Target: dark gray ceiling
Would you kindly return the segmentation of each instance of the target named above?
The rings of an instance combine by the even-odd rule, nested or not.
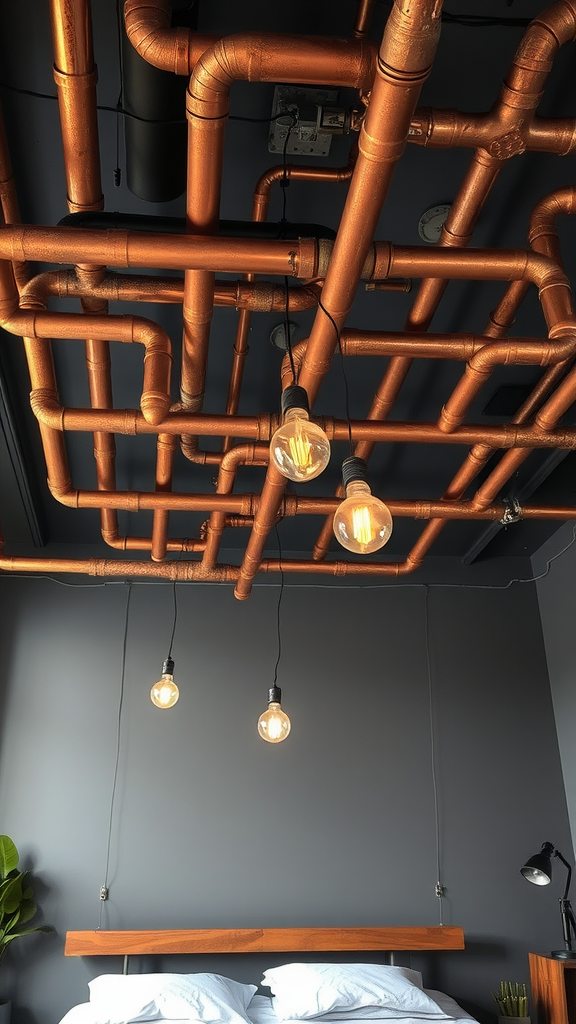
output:
[[[48,0],[5,0],[0,9],[1,94],[23,222],[53,225],[68,213],[57,104],[13,89],[54,95]],[[99,541],[99,513],[61,508],[49,497],[35,422],[27,406],[27,375],[20,340],[2,333],[1,364],[12,417],[4,416],[4,437],[0,436],[1,519],[9,550],[15,553],[34,543],[66,545],[71,552]],[[492,107],[523,29],[515,27],[469,27],[445,23],[434,69],[421,96],[421,104],[481,112]],[[471,157],[470,150],[435,150],[409,145],[398,167],[375,237],[403,244],[421,244],[417,221],[426,208],[452,200]],[[507,162],[480,218],[472,244],[480,246],[525,247],[529,214],[536,201],[553,189],[574,183],[574,158],[528,153]],[[355,13],[354,0],[294,0],[290,4],[231,0],[200,1],[199,29],[221,35],[250,29],[349,36]],[[371,463],[371,482],[381,498],[439,498],[466,453],[462,446],[379,446]],[[237,122],[228,124],[221,217],[250,220],[253,189],[261,173],[279,160],[267,151],[268,125]],[[521,523],[504,531],[461,521],[447,525],[431,553],[469,559],[533,552],[560,524]],[[278,408],[280,355],[269,343],[270,329],[282,319],[278,314],[255,314],[240,412],[249,414]],[[416,360],[400,395],[392,419],[434,421],[461,372],[461,363]],[[431,327],[435,332],[482,331],[503,286],[451,283]],[[574,503],[574,456],[552,465],[549,453],[533,454],[506,488],[505,496],[532,494],[532,501]],[[98,116],[106,210],[182,216],[184,198],[161,204],[146,203],[129,193],[124,180],[115,188],[117,116],[104,110]],[[99,71],[98,103],[115,107],[120,89],[117,3],[113,0],[98,0],[93,6],[95,56]],[[287,219],[300,222],[312,221],[337,229],[347,185],[323,186],[293,183],[287,191]],[[237,315],[234,309],[215,309],[205,411],[223,412]],[[401,330],[414,295],[361,291],[348,320],[349,326],[377,330]],[[154,489],[154,443],[152,438],[118,438],[118,488]],[[550,76],[539,113],[576,116],[574,58],[572,44],[562,48]],[[76,407],[89,405],[82,347],[70,342],[55,342],[55,355],[62,402]],[[364,418],[386,362],[380,359],[348,360],[351,417]],[[126,345],[113,350],[114,405],[136,407],[141,377],[141,355]],[[541,0],[445,0],[448,12],[527,18],[545,9]],[[498,423],[511,417],[483,414],[487,403],[501,385],[534,383],[541,372],[529,367],[500,368],[470,408],[470,422]],[[254,117],[270,116],[273,85],[240,83],[232,89],[232,112]],[[91,437],[75,435],[67,440],[75,487],[95,487]],[[343,377],[337,359],[320,393],[315,412],[344,417]],[[284,550],[309,551],[321,522],[300,517],[282,523]],[[177,455],[174,489],[190,491],[211,489],[214,469],[192,465]],[[403,560],[421,531],[422,522],[398,519],[384,558]],[[546,331],[535,294],[531,294],[520,311],[514,333],[541,337]],[[176,352],[180,347],[181,320],[176,309],[157,306],[145,312],[168,329]],[[315,494],[333,494],[345,445],[340,446],[327,472],[312,485]],[[566,269],[572,276],[576,255],[573,223],[559,223]],[[120,513],[124,532],[149,534],[150,514]],[[173,534],[194,537],[204,516],[173,515]],[[347,162],[351,137],[336,137],[325,165],[341,165]],[[260,490],[263,470],[244,470],[239,477],[239,490]],[[372,37],[379,40],[390,5],[384,1],[377,5]],[[305,338],[314,314],[310,312],[291,316],[298,323],[298,339]],[[225,546],[245,545],[246,531],[226,531]],[[273,191],[270,220],[281,217],[281,189]],[[120,167],[124,169],[122,122],[120,117]],[[137,312],[117,305],[115,312]]]

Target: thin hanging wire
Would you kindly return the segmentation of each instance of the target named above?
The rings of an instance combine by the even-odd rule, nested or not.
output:
[[[279,238],[284,238],[285,230],[287,223],[286,217],[287,203],[287,189],[291,183],[287,172],[287,148],[291,134],[297,123],[297,115],[291,111],[282,116],[290,116],[292,121],[288,128],[284,141],[282,162],[283,164],[283,173],[280,183],[282,190],[282,214],[279,229]],[[289,357],[292,375],[292,383],[296,384],[297,380],[294,360],[293,358],[289,317],[289,284],[288,277],[284,275],[285,295],[285,335],[286,347]]]
[[[120,147],[122,124],[121,112],[123,105],[123,87],[124,75],[122,45],[123,19],[120,0],[117,0],[116,9],[117,20],[118,54],[118,59],[120,82],[119,93],[116,106],[115,144],[116,150],[116,165],[113,171],[113,181],[115,187],[120,187],[121,183],[122,173],[120,162]]]
[[[283,174],[280,182],[280,186],[282,190],[282,215],[280,223],[280,238],[284,237],[284,232],[286,224],[287,193],[286,191],[290,184],[290,179],[287,173],[287,148],[292,132],[296,126],[298,118],[294,112],[290,111],[278,116],[291,117],[292,121],[288,129],[284,140],[282,161],[283,163]]]
[[[277,686],[278,670],[282,652],[281,633],[281,616],[280,612],[284,589],[284,572],[282,568],[282,551],[278,525],[275,525],[275,531],[277,540],[280,576],[281,578],[279,594],[277,606],[277,657],[274,672],[273,686]]]
[[[292,344],[290,328],[289,311],[289,284],[288,277],[284,276],[285,288],[285,330],[286,346],[289,357],[292,375],[292,381],[295,386],[297,383],[297,377],[292,348]]]
[[[350,455],[354,455],[354,448],[352,438],[351,422],[349,404],[349,390],[348,381],[345,368],[345,363],[341,343],[340,330],[336,322],[332,316],[322,303],[320,298],[318,298],[318,304],[320,308],[333,325],[336,334],[337,348],[340,356],[342,377],[343,377],[345,404],[345,412],[348,428],[348,435]]]
[[[174,612],[173,625],[169,648],[168,653],[168,659],[170,659],[172,655],[172,650],[175,634],[177,622],[178,612],[177,600],[176,591],[176,579],[173,582],[173,604]]]
[[[443,906],[442,901],[445,895],[445,888],[441,880],[441,864],[440,821],[438,785],[436,765],[436,744],[434,724],[434,698],[430,648],[429,597],[429,586],[425,585],[425,638],[428,682],[430,731],[431,771],[433,793],[435,824],[435,846],[437,879],[435,885],[435,893],[438,899],[439,917],[439,925],[443,926]]]
[[[108,883],[111,847],[111,841],[114,810],[117,786],[121,744],[122,714],[124,699],[127,641],[132,584],[127,582],[127,591],[122,649],[120,692],[119,698],[117,720],[116,751],[110,804],[106,850],[106,856],[104,878],[104,883],[101,888],[98,925],[98,929],[101,929],[104,903],[108,897]]]

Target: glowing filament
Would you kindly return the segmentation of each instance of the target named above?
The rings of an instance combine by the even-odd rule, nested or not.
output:
[[[352,509],[353,533],[354,538],[363,550],[374,538],[374,534],[369,509],[365,506],[360,506]]]

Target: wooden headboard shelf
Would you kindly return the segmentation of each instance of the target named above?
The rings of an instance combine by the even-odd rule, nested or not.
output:
[[[210,953],[243,953],[315,951],[319,952],[355,950],[371,951],[430,950],[464,950],[464,937],[462,927],[445,927],[280,928],[256,929],[197,929],[193,930],[71,931],[66,935],[65,956]]]

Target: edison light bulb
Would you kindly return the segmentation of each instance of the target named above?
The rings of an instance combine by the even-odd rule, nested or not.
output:
[[[260,736],[266,741],[272,743],[277,743],[282,741],[289,735],[291,727],[290,719],[282,709],[281,704],[281,690],[278,686],[269,688],[268,707],[267,709],[260,717],[258,721],[258,731]]]
[[[293,481],[306,481],[316,478],[326,467],[330,458],[330,443],[322,428],[310,420],[307,395],[304,389],[295,385],[285,389],[282,394],[282,403],[283,423],[273,435],[270,446],[270,456],[273,463],[282,475]]]
[[[343,463],[342,472],[346,495],[345,499],[339,506],[335,514],[333,524],[334,534],[341,545],[352,552],[366,554],[373,552],[384,546],[391,534],[393,523],[391,514],[387,506],[372,494],[366,479],[366,465],[362,459],[351,457]]]
[[[162,678],[152,686],[150,693],[150,697],[153,704],[160,709],[165,709],[173,707],[179,699],[179,689],[173,679],[174,663],[170,657],[163,663]]]

